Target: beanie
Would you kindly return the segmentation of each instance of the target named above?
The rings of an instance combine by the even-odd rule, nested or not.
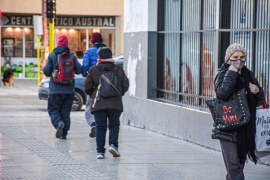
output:
[[[100,33],[96,32],[92,33],[91,41],[93,44],[98,43],[102,43],[103,41],[103,39]]]
[[[57,40],[57,44],[58,48],[60,46],[68,46],[68,40],[67,36],[63,35],[60,35]]]
[[[231,56],[236,52],[242,52],[246,58],[246,51],[244,47],[240,44],[236,43],[234,43],[232,44],[227,48],[225,56],[225,62],[228,62]]]
[[[100,47],[97,52],[99,59],[111,59],[112,57],[112,51],[107,47]]]

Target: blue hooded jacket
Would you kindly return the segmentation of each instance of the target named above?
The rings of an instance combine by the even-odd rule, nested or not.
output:
[[[97,62],[98,57],[97,52],[100,47],[105,47],[106,45],[101,43],[97,43],[95,44],[94,44],[92,48],[90,48],[85,51],[83,60],[81,68],[82,76],[85,77],[87,76],[87,73],[90,67],[94,66],[98,63]]]
[[[66,46],[61,46],[54,49],[54,50],[48,57],[46,64],[43,69],[43,73],[47,76],[45,77],[51,77],[50,80],[49,87],[49,94],[74,94],[75,90],[75,78],[71,85],[61,85],[57,83],[56,84],[53,80],[51,76],[54,68],[56,66],[57,62],[57,55],[63,53],[63,52],[67,52],[70,53],[70,49]],[[81,74],[81,66],[77,59],[75,55],[71,53],[71,57],[74,61],[75,74]]]

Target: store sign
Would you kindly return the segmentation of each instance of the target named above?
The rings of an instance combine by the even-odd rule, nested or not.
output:
[[[6,19],[7,17],[7,22],[3,25],[9,25],[14,26],[12,25],[23,26],[33,26],[33,17],[31,16],[17,16],[17,15],[15,16],[5,15]]]
[[[77,26],[75,27],[82,26],[86,26],[103,27],[115,27],[115,17],[67,17],[57,16],[55,19],[55,26]]]
[[[64,16],[57,16],[55,19],[55,26],[65,26],[65,27],[69,26],[76,27],[115,27],[115,17],[93,16],[76,17]],[[6,15],[7,20],[4,25],[19,26],[33,26],[33,16],[26,16],[10,15]]]

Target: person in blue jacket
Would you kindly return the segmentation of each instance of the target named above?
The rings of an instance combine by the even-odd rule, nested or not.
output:
[[[89,68],[96,65],[98,57],[97,52],[100,47],[106,47],[106,45],[102,43],[103,41],[103,39],[100,33],[96,32],[94,32],[91,37],[91,41],[93,44],[92,48],[90,48],[85,51],[82,66],[81,68],[82,72],[82,76],[85,77],[87,76]],[[95,133],[95,121],[94,117],[91,113],[90,111],[91,109],[91,99],[88,95],[87,98],[85,110],[85,117],[88,124],[91,128],[91,130],[89,135],[92,139],[93,138],[96,136]]]
[[[74,80],[70,85],[62,85],[57,83],[53,81],[52,76],[53,71],[57,64],[57,55],[65,52],[70,53],[72,59],[74,60],[74,70],[75,74],[81,74],[81,65],[78,61],[75,55],[70,52],[68,45],[68,38],[64,35],[60,35],[57,40],[57,47],[53,51],[48,57],[46,64],[43,69],[43,73],[48,77],[50,77],[49,87],[48,106],[48,113],[51,119],[52,124],[56,130],[56,138],[65,139],[67,135],[70,128],[70,114],[74,97],[75,89],[75,84]]]

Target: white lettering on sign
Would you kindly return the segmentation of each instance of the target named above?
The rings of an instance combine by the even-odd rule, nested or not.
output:
[[[9,19],[11,19],[11,24],[14,25],[32,25],[32,18],[30,17],[22,17],[18,16],[18,17],[13,16]]]
[[[115,23],[114,25],[113,20],[114,19],[110,18],[110,26],[115,26]]]
[[[78,19],[77,17],[75,25],[77,26],[81,26],[81,22],[79,17]]]

